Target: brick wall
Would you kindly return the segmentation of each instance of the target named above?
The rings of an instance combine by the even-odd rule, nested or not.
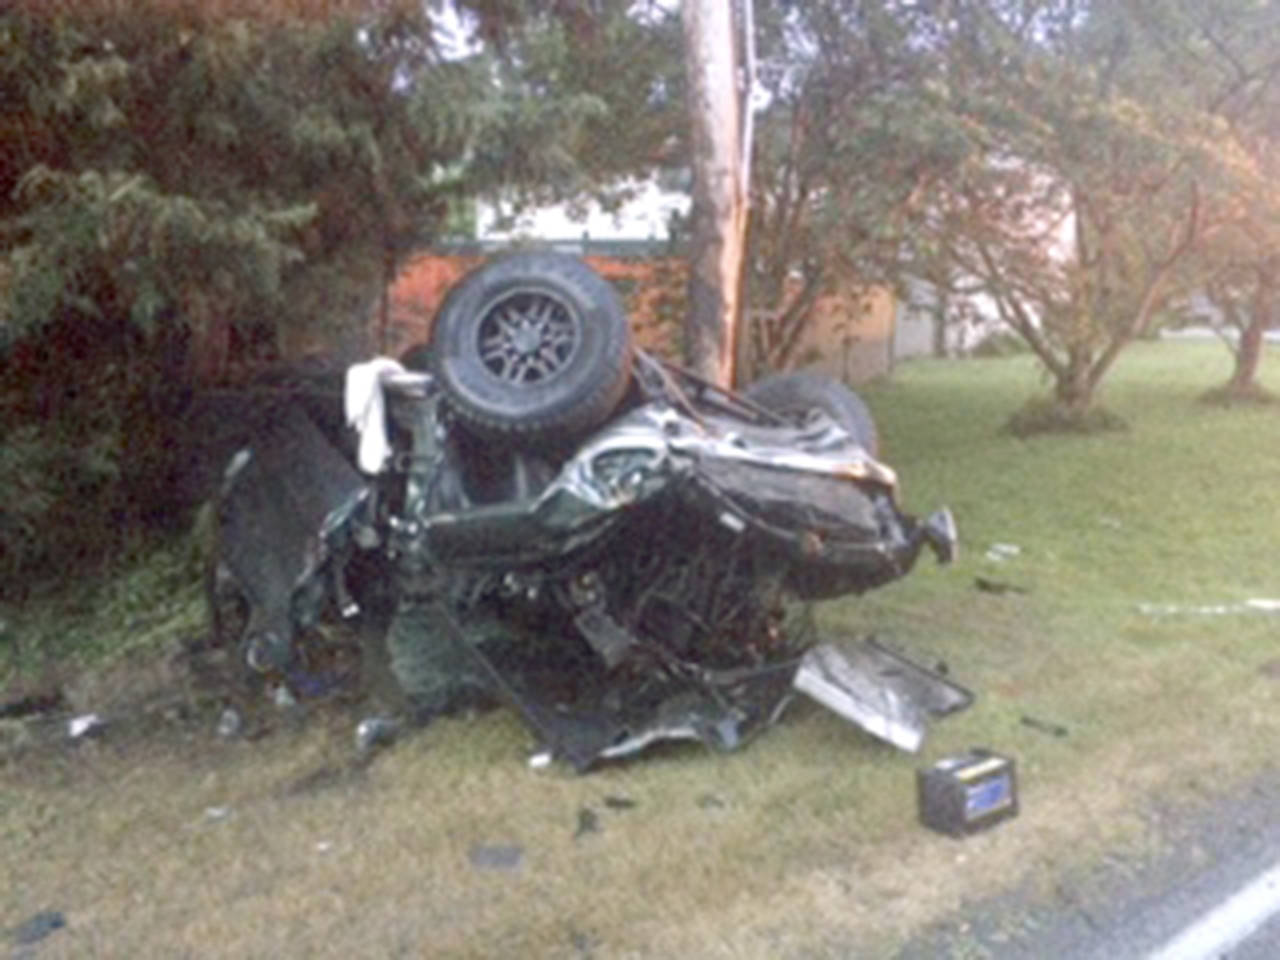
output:
[[[687,269],[685,261],[673,258],[630,259],[589,256],[585,260],[618,289],[628,313],[639,345],[669,359],[677,359],[680,351],[680,325],[686,299]],[[425,254],[408,260],[390,291],[386,332],[379,330],[380,318],[374,318],[375,336],[383,339],[379,350],[386,355],[397,356],[409,347],[429,340],[434,315],[450,287],[486,259],[483,255]]]
[[[854,384],[886,374],[890,370],[895,303],[889,290],[875,290],[825,296],[816,304],[814,317],[793,357],[794,365],[814,368]],[[686,307],[687,262],[673,256],[644,258],[588,256],[583,259],[615,285],[621,295],[639,345],[669,360],[681,360],[681,326]],[[382,331],[380,317],[373,320],[375,342],[381,340],[379,352],[393,357],[429,339],[434,315],[450,287],[487,258],[483,255],[425,253],[406,262],[390,292],[387,328]]]

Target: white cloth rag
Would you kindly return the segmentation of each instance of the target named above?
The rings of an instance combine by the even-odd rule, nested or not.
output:
[[[344,402],[347,423],[359,433],[358,464],[361,470],[369,475],[382,472],[391,451],[387,433],[385,400],[382,379],[384,375],[404,372],[403,366],[395,359],[378,357],[368,361],[350,366],[346,372]]]

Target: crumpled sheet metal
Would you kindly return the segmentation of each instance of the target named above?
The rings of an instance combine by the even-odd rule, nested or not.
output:
[[[794,680],[797,689],[874,736],[908,752],[917,752],[925,739],[928,716],[941,716],[968,707],[973,701],[973,694],[936,673],[877,643],[873,639],[842,648],[826,642],[811,648],[803,658]]]

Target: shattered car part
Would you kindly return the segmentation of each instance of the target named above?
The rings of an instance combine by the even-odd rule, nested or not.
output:
[[[871,639],[840,649],[829,643],[817,644],[806,653],[793,679],[796,688],[873,735],[907,752],[916,752],[924,740],[927,716],[942,716],[965,708],[973,702],[972,693]]]
[[[72,717],[67,723],[67,735],[70,740],[81,740],[100,735],[106,730],[107,722],[96,713],[90,713]]]
[[[907,574],[925,548],[944,564],[956,555],[956,525],[945,508],[922,521],[899,511],[896,474],[872,455],[878,439],[863,402],[843,384],[810,374],[780,374],[733,394],[631,347],[628,321],[613,291],[576,258],[539,253],[510,255],[482,267],[445,300],[429,346],[401,364],[383,359],[352,369],[346,394],[281,405],[231,464],[219,508],[219,549],[213,570],[215,629],[249,664],[297,692],[313,646],[331,620],[382,623],[394,672],[416,719],[428,719],[494,694],[520,711],[548,749],[580,770],[662,740],[691,739],[721,750],[736,749],[774,722],[798,689],[827,703],[849,718],[902,745],[916,744],[937,698],[960,702],[964,693],[935,677],[928,683],[886,652],[839,656],[819,641],[809,610],[812,601],[870,590]],[[342,411],[374,439],[344,431]]]

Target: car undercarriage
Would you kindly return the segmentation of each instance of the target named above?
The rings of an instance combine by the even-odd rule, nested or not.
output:
[[[925,717],[966,706],[968,692],[876,643],[842,650],[819,637],[811,610],[815,602],[873,589],[907,574],[925,548],[946,563],[957,549],[954,523],[945,508],[920,521],[898,509],[895,472],[874,458],[878,437],[863,401],[842,384],[808,373],[778,374],[736,393],[720,390],[631,346],[628,322],[612,289],[578,260],[553,254],[528,253],[495,260],[463,280],[442,305],[430,342],[403,363],[382,358],[349,369],[342,397],[285,397],[229,465],[218,505],[219,546],[209,578],[216,633],[256,672],[296,677],[326,621],[377,622],[410,711],[420,721],[490,697],[516,707],[548,751],[580,770],[662,740],[693,739],[719,749],[736,749],[775,721],[799,690],[880,736],[910,750],[920,745]],[[327,404],[345,409],[345,429],[311,412]]]

